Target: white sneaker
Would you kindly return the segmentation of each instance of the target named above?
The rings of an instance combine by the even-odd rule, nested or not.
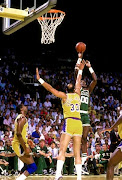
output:
[[[89,175],[89,173],[87,169],[86,168],[82,169],[84,168],[81,169],[81,174],[84,175]]]

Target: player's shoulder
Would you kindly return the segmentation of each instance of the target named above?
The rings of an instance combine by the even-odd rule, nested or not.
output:
[[[27,122],[27,118],[22,114],[19,114],[16,119],[17,123],[19,121],[23,121]]]

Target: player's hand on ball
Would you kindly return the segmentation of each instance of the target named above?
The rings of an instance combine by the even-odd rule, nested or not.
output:
[[[89,69],[91,66],[90,61],[86,60],[86,65]]]
[[[39,72],[37,67],[36,69],[36,77],[38,81],[40,78]]]
[[[81,58],[81,60],[83,56],[83,52],[79,53],[78,54],[78,58]]]

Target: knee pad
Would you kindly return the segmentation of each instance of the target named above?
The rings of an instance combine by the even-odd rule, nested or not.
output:
[[[37,167],[35,163],[33,163],[28,165],[27,166],[27,171],[30,173],[28,174],[33,174],[37,169]]]

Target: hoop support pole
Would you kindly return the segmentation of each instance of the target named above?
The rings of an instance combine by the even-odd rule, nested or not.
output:
[[[20,29],[25,26],[31,22],[35,20],[40,16],[44,14],[50,10],[52,8],[56,6],[57,0],[49,0],[41,6],[37,8],[34,12],[35,13],[31,12],[27,17],[25,17],[24,21],[17,21],[11,25],[10,24],[9,28],[5,29],[3,29],[3,33],[6,35],[9,35]]]

